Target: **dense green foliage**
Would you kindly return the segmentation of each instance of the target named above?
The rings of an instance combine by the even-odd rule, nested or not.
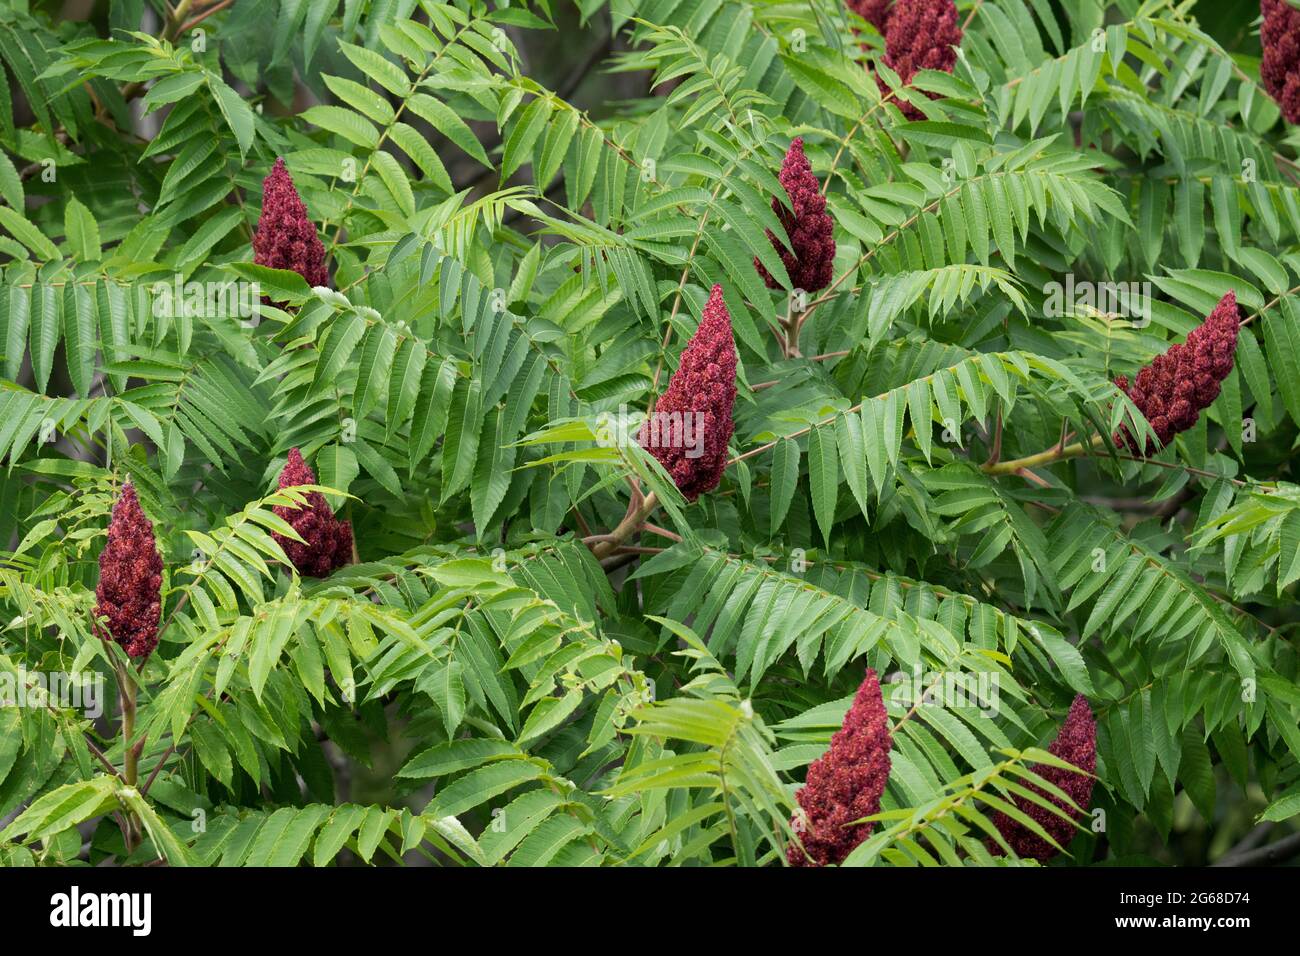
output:
[[[103,681],[102,717],[60,700],[0,708],[0,861],[10,865],[81,860],[236,865],[414,861],[474,865],[783,865],[805,767],[824,752],[868,666],[883,675],[894,750],[880,819],[850,865],[1016,863],[990,852],[993,813],[1015,807],[1076,692],[1097,714],[1098,783],[1065,863],[1144,860],[1195,864],[1218,858],[1261,822],[1287,834],[1300,810],[1300,673],[1293,602],[1300,573],[1300,487],[1288,481],[1300,410],[1300,139],[1259,84],[1258,6],[1245,2],[961,0],[963,40],[954,73],[922,72],[905,94],[926,116],[909,122],[876,84],[881,35],[828,0],[591,0],[490,6],[478,0],[267,0],[89,3],[81,21],[62,20],[62,2],[0,1],[0,676],[24,687],[61,672]],[[689,504],[636,442],[609,441],[610,415],[639,414],[664,387],[715,283],[722,285],[739,355],[732,461],[718,489]],[[1148,426],[1114,382],[1185,336],[1231,288],[1243,308],[1235,368],[1207,415],[1146,462],[1112,436]],[[91,630],[109,510],[128,478],[154,525],[164,563],[161,644],[141,667]],[[334,508],[353,523],[358,561],[321,580],[295,575],[272,538],[277,475],[291,446],[301,448]],[[800,135],[836,226],[834,281],[806,298],[794,294],[770,240],[782,156]],[[282,155],[326,246],[332,289],[251,263],[263,178]],[[267,301],[252,322],[209,307],[159,309],[160,286],[257,282]],[[1058,289],[1149,282],[1145,312],[1059,300]],[[592,547],[627,514],[632,486],[659,499],[652,526]],[[991,702],[925,698],[946,677],[995,690]],[[765,288],[755,256],[784,288]]]

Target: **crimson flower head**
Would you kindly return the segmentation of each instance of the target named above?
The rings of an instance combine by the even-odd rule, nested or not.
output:
[[[325,250],[282,158],[278,158],[268,176],[264,179],[262,208],[253,242],[256,264],[277,269],[291,270],[301,275],[310,286],[329,286],[329,276],[325,264]]]
[[[1300,124],[1300,11],[1291,6],[1284,0],[1261,0],[1262,25],[1260,34],[1263,53],[1260,71],[1264,87],[1279,105],[1288,123]]]
[[[660,462],[689,502],[718,486],[726,466],[728,444],[734,429],[733,414],[737,360],[730,317],[723,299],[722,286],[714,284],[698,328],[681,354],[679,366],[651,415],[639,431],[638,442]]]
[[[273,512],[289,523],[306,543],[298,542],[273,531],[272,536],[284,551],[300,574],[313,577],[324,577],[347,564],[351,556],[353,539],[350,521],[338,521],[321,492],[308,492],[306,508],[274,505]],[[303,459],[297,447],[290,449],[286,464],[279,477],[278,488],[316,484],[316,476]]]
[[[957,57],[956,49],[962,39],[962,31],[957,22],[957,11],[953,0],[897,0],[890,13],[885,33],[885,64],[898,74],[904,84],[908,84],[919,70],[928,69],[952,73]],[[925,116],[920,110],[909,103],[895,100],[907,119],[918,120]],[[878,75],[877,82],[884,96],[892,92]],[[933,100],[938,94],[926,93]]]
[[[1016,807],[1032,819],[1062,847],[1067,846],[1076,831],[1073,821],[1079,819],[1088,808],[1092,792],[1096,765],[1096,724],[1087,699],[1081,693],[1075,697],[1066,719],[1048,750],[1054,756],[1078,768],[1082,773],[1061,768],[1036,765],[1032,768],[1038,775],[1068,795],[1081,810],[1076,810],[1040,788],[1027,783],[1025,787],[1070,814],[1067,819],[1023,797],[1015,799]],[[1019,822],[1000,812],[994,816],[994,825],[1019,857],[1046,862],[1060,851]],[[1001,852],[1001,847],[991,842],[989,847],[995,852]]]
[[[851,10],[876,27],[881,34],[885,33],[893,0],[847,0],[847,6]]]
[[[778,178],[789,198],[791,208],[787,209],[777,197],[773,197],[772,206],[786,231],[793,251],[788,250],[769,229],[767,234],[788,272],[793,286],[811,293],[824,288],[831,282],[835,247],[832,221],[826,210],[826,203],[803,149],[803,138],[795,138],[788,149]],[[779,284],[755,257],[755,265],[768,288],[778,288]]]
[[[794,842],[787,848],[787,859],[792,866],[821,866],[840,863],[871,834],[874,823],[854,824],[856,820],[878,813],[891,767],[891,736],[880,684],[875,670],[868,668],[840,730],[833,735],[829,750],[809,766],[805,784],[795,796],[803,812],[802,819],[796,818],[796,829],[801,831],[802,849]]]
[[[161,604],[162,560],[156,545],[152,524],[143,512],[132,484],[128,480],[113,507],[107,533],[107,542],[99,557],[99,580],[96,590],[97,603],[94,609],[96,635],[115,641],[132,657],[147,657],[157,645]],[[99,617],[108,620],[105,627],[98,623]]]
[[[1221,383],[1232,371],[1241,315],[1233,292],[1229,290],[1202,324],[1191,331],[1184,344],[1175,344],[1140,371],[1131,386],[1125,376],[1116,377],[1115,382],[1135,403],[1155,431],[1159,447],[1165,447],[1176,434],[1195,426],[1201,410],[1208,408],[1219,394]],[[1157,448],[1150,442],[1144,451],[1125,429],[1121,437],[1136,454],[1151,453]]]

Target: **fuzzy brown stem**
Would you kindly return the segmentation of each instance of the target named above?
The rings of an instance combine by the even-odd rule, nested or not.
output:
[[[124,759],[123,781],[129,788],[137,785],[140,748],[132,742],[136,721],[138,688],[129,666],[118,666],[117,673],[119,684],[119,701],[122,717],[121,723]],[[133,813],[123,810],[123,836],[127,854],[131,853],[138,844],[138,827]]]

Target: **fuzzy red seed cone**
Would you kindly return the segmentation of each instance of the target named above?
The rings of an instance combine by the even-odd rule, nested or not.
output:
[[[262,208],[253,242],[255,263],[271,268],[295,271],[311,286],[329,286],[329,278],[323,245],[282,158],[278,158],[268,176],[264,179]]]
[[[1300,124],[1300,12],[1284,0],[1261,0],[1260,6],[1263,17],[1260,34],[1263,55],[1260,68],[1261,80],[1266,90],[1278,104],[1288,124]]]
[[[1125,442],[1135,454],[1150,454],[1167,445],[1177,434],[1195,426],[1201,412],[1209,407],[1217,397],[1222,383],[1232,371],[1241,320],[1234,292],[1229,291],[1200,326],[1190,331],[1185,343],[1173,345],[1139,372],[1131,386],[1126,376],[1118,376],[1114,382],[1134,401],[1157,436],[1144,450],[1125,428],[1116,439]]]
[[[855,820],[878,813],[891,767],[890,752],[892,741],[880,684],[876,672],[869,668],[839,731],[834,734],[828,751],[809,766],[804,787],[795,795],[803,814],[794,821],[804,847],[792,842],[788,847],[787,858],[792,866],[821,866],[840,863],[871,834],[873,823],[853,824]]]
[[[305,541],[300,543],[276,532],[271,535],[284,551],[300,574],[313,577],[325,577],[348,563],[351,556],[353,538],[350,522],[336,519],[322,492],[308,492],[306,508],[274,505],[273,512],[289,523]],[[316,477],[296,447],[290,450],[286,464],[279,477],[278,488],[316,484]]]
[[[114,640],[132,657],[146,657],[157,646],[161,604],[162,562],[154,537],[153,526],[142,510],[133,485],[127,481],[113,507],[107,533],[107,542],[99,557],[99,581],[96,589],[95,632],[100,638]],[[101,618],[106,619],[106,626],[99,623]]]
[[[1096,768],[1096,723],[1087,699],[1081,694],[1075,697],[1066,719],[1048,750],[1055,756],[1085,772],[1081,773],[1063,768],[1035,765],[1034,772],[1067,794],[1079,810],[1075,810],[1059,799],[1032,785],[1025,786],[1069,814],[1067,819],[1023,797],[1015,799],[1017,808],[1032,819],[1062,847],[1067,846],[1077,831],[1073,821],[1079,820],[1089,807]],[[1045,862],[1061,852],[1021,823],[1003,813],[997,813],[992,822],[1018,857]],[[992,841],[988,844],[993,852],[1002,853],[1001,846]]]
[[[733,415],[737,358],[730,316],[723,299],[721,285],[713,285],[698,328],[681,354],[680,363],[655,407],[652,418],[642,426],[637,441],[660,462],[689,502],[718,486],[728,460],[728,444],[734,429]]]
[[[847,0],[848,8],[874,26],[883,35],[886,30],[893,0]]]
[[[928,69],[952,73],[956,61],[958,48],[962,39],[962,31],[957,21],[957,10],[952,0],[898,0],[891,9],[885,34],[886,51],[883,62],[897,73],[904,84],[908,84],[919,70]],[[924,114],[914,106],[895,97],[894,101],[907,119],[915,120],[924,119]],[[893,93],[878,75],[877,82],[882,94],[887,97]],[[928,98],[937,99],[937,94],[926,92]]]
[[[784,264],[794,288],[813,293],[824,288],[831,282],[835,249],[832,219],[826,211],[826,201],[804,152],[802,138],[794,138],[787,152],[778,178],[788,197],[789,209],[775,196],[771,206],[785,229],[791,247],[789,250],[769,229],[766,234]],[[768,288],[779,288],[780,284],[755,257],[755,265]]]

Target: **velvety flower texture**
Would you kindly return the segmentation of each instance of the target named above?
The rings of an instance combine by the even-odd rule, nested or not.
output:
[[[1115,382],[1137,405],[1156,433],[1159,448],[1167,445],[1175,435],[1195,425],[1200,411],[1208,408],[1219,394],[1221,383],[1232,371],[1241,315],[1233,292],[1229,290],[1202,324],[1190,332],[1184,344],[1175,344],[1140,371],[1131,386],[1125,376],[1116,377]],[[1144,454],[1125,429],[1119,437],[1137,454]],[[1144,450],[1148,454],[1157,449],[1152,445]]]
[[[903,83],[909,83],[919,70],[928,69],[951,73],[957,58],[956,48],[962,41],[962,31],[957,22],[957,10],[952,0],[899,0],[892,8],[885,33],[885,63],[898,74]],[[924,114],[911,104],[895,99],[899,108],[908,119],[917,120],[924,118]],[[892,92],[878,75],[877,82],[884,96]],[[938,99],[937,94],[926,93],[932,99]]]
[[[288,522],[304,540],[305,544],[290,539],[278,533],[271,534],[301,574],[313,577],[324,577],[347,564],[351,556],[353,539],[350,521],[340,521],[335,517],[322,493],[313,491],[307,495],[307,507],[273,506],[275,514]],[[296,447],[290,450],[286,464],[279,477],[278,488],[316,484],[316,477]]]
[[[1289,123],[1300,124],[1300,11],[1291,6],[1284,0],[1261,0],[1262,25],[1260,34],[1263,53],[1260,71],[1264,87],[1279,105],[1284,116]]]
[[[803,149],[803,138],[794,138],[783,161],[779,179],[790,201],[790,210],[777,197],[773,197],[772,206],[786,231],[792,250],[787,249],[770,229],[767,234],[787,270],[794,288],[812,292],[825,288],[831,282],[835,247],[832,220],[826,211],[826,203]],[[768,288],[779,288],[780,284],[755,257],[755,265]]]
[[[268,176],[264,179],[262,208],[253,242],[255,263],[271,268],[291,270],[301,275],[310,286],[329,286],[329,276],[325,264],[325,250],[282,158],[278,158]]]
[[[850,825],[853,821],[878,812],[891,767],[891,736],[880,684],[875,670],[869,668],[839,731],[833,735],[829,750],[809,766],[805,786],[795,795],[804,816],[801,837],[804,849],[792,842],[787,851],[788,862],[794,866],[839,864],[872,833],[873,823]]]
[[[1066,719],[1047,751],[1087,773],[1077,773],[1063,768],[1034,765],[1034,772],[1067,794],[1080,809],[1086,812],[1090,802],[1096,766],[1096,724],[1088,702],[1082,694],[1075,697]],[[1079,819],[1083,815],[1057,798],[1032,785],[1025,786],[1060,808],[1069,811],[1070,820],[1022,797],[1015,800],[1017,808],[1031,818],[1062,847],[1066,847],[1078,830],[1071,821]],[[992,822],[1018,856],[1044,862],[1061,852],[1019,822],[1002,813],[997,813]],[[990,849],[1000,854],[1001,846],[991,842]]]
[[[847,5],[851,10],[876,27],[881,34],[885,33],[893,0],[847,0]]]
[[[737,359],[730,317],[724,302],[721,286],[714,284],[699,326],[680,356],[680,364],[655,407],[652,418],[642,426],[637,441],[660,462],[689,502],[718,486],[727,463],[728,442],[734,430],[733,413]]]
[[[152,524],[143,512],[132,484],[127,481],[113,507],[107,533],[107,542],[99,557],[99,580],[96,590],[97,603],[93,612],[96,619],[94,630],[101,638],[114,640],[132,657],[146,657],[157,646],[161,604],[162,560],[156,545]],[[106,630],[97,622],[100,617],[107,619]]]

